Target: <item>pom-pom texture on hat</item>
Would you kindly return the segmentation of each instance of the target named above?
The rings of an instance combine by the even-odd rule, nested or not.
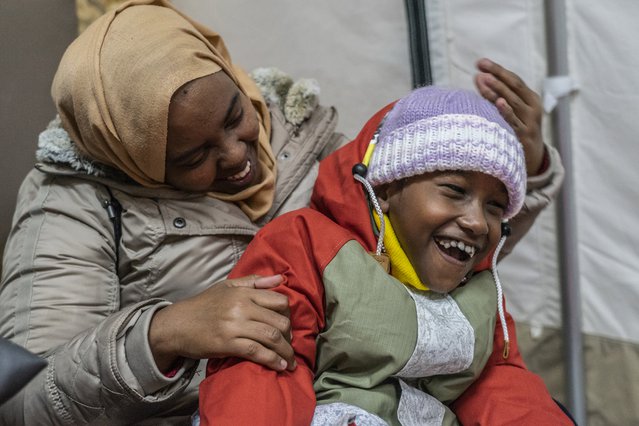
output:
[[[470,91],[429,86],[417,89],[397,102],[385,119],[380,130],[378,141],[368,168],[367,180],[374,186],[429,172],[451,170],[476,171],[490,175],[501,181],[507,189],[509,199],[503,219],[512,218],[522,207],[526,190],[526,172],[524,152],[513,131],[493,104]]]

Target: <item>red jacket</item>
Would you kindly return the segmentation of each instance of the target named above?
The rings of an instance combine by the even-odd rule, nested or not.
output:
[[[371,225],[368,206],[361,185],[352,178],[351,168],[362,159],[367,146],[381,119],[392,104],[372,117],[354,141],[337,151],[322,162],[312,198],[311,208],[289,213],[273,221],[259,232],[232,273],[231,278],[254,274],[267,275],[282,274],[285,282],[274,290],[289,296],[293,337],[292,342],[298,365],[295,371],[279,373],[242,359],[210,360],[207,370],[207,377],[200,386],[200,414],[203,425],[310,425],[315,408],[314,375],[316,371],[316,339],[326,326],[325,311],[326,306],[323,277],[327,267],[348,241],[355,241],[367,251],[374,251],[376,242]],[[493,341],[493,352],[480,374],[458,399],[449,405],[463,425],[551,425],[572,424],[551,398],[540,378],[528,371],[518,350],[512,318],[507,315],[510,338],[510,356],[503,360],[503,335],[500,326],[496,325]]]

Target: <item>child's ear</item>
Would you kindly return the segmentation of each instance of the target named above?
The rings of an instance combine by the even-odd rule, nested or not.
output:
[[[380,207],[383,213],[386,214],[389,212],[390,205],[389,204],[389,184],[384,184],[375,188],[375,192],[377,196]]]

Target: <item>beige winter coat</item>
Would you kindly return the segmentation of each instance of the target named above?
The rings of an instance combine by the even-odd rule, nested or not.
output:
[[[197,386],[204,373],[191,380],[197,369],[197,362],[190,362],[172,379],[165,378],[156,368],[146,339],[151,314],[162,305],[197,294],[225,277],[237,262],[252,237],[265,222],[284,212],[307,205],[317,173],[318,159],[345,141],[342,135],[334,132],[338,116],[333,108],[317,107],[308,119],[298,127],[286,122],[281,111],[272,107],[272,148],[278,160],[277,192],[273,208],[258,224],[251,223],[237,206],[206,196],[199,196],[171,190],[150,190],[137,185],[97,176],[91,164],[83,162],[72,149],[59,156],[83,170],[76,170],[66,165],[39,164],[27,176],[20,190],[11,234],[6,245],[0,294],[0,334],[34,352],[48,356],[49,366],[17,396],[0,408],[0,424],[126,424],[164,413],[171,416],[192,414],[197,406]],[[117,266],[113,225],[110,221],[105,207],[110,199],[107,186],[122,206],[122,233]],[[49,133],[64,132],[54,128]]]
[[[138,424],[146,418],[148,424],[189,424],[188,416],[197,408],[197,386],[205,373],[191,360],[171,379],[164,377],[155,366],[146,338],[151,317],[155,310],[171,302],[195,295],[226,276],[236,263],[254,234],[268,220],[288,210],[306,205],[317,171],[317,159],[344,141],[334,130],[337,118],[334,109],[318,107],[299,128],[286,122],[280,110],[272,109],[273,127],[272,142],[278,165],[276,200],[267,217],[257,224],[251,223],[235,205],[204,196],[196,196],[175,191],[151,190],[96,175],[92,165],[76,158],[73,151],[62,148],[59,157],[80,171],[65,165],[39,164],[26,178],[20,190],[13,226],[5,251],[0,298],[0,335],[48,358],[49,365],[19,394],[0,408],[0,424]],[[510,246],[515,243],[557,192],[564,172],[555,151],[550,148],[551,160],[549,171],[529,181],[529,190],[522,216],[514,224]],[[122,233],[117,266],[114,228],[104,207],[110,199],[108,187],[122,206]]]

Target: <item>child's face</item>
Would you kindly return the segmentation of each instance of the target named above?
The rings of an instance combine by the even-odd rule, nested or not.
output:
[[[501,235],[501,224],[508,199],[506,188],[497,178],[478,172],[446,171],[428,173],[392,183],[379,191],[382,208],[388,215],[400,243],[421,281],[433,291],[445,293],[456,288],[477,263],[482,260],[497,243]]]

